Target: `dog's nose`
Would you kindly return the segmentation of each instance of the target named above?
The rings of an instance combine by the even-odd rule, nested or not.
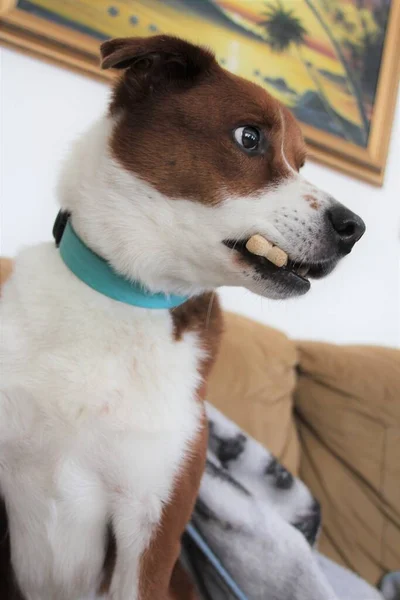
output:
[[[328,218],[332,226],[341,248],[345,253],[349,253],[355,244],[362,236],[366,229],[364,221],[357,215],[345,207],[339,204],[339,205],[333,207],[328,210]]]

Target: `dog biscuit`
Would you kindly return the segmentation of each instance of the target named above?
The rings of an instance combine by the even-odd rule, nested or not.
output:
[[[288,256],[284,251],[267,240],[263,236],[256,234],[249,239],[246,245],[247,250],[253,254],[264,257],[275,265],[275,266],[282,267],[286,265],[288,261]]]

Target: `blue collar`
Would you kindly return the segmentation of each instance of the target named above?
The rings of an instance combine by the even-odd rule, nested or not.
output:
[[[151,309],[170,309],[178,306],[187,301],[188,297],[169,295],[161,293],[153,293],[147,290],[139,282],[131,282],[120,275],[103,259],[89,249],[77,235],[69,221],[68,221],[63,232],[59,246],[61,258],[67,266],[79,279],[98,292],[120,302],[139,307]]]

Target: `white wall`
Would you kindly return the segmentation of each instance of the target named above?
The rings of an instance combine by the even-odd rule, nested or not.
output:
[[[310,162],[305,169],[306,176],[316,184],[324,188],[362,216],[367,224],[367,233],[349,258],[328,279],[313,284],[313,290],[305,297],[287,302],[267,301],[240,289],[222,289],[221,295],[224,306],[284,330],[293,337],[343,342],[400,345],[400,274],[399,270],[400,240],[400,104],[399,100],[393,134],[385,185],[379,189]],[[51,229],[57,209],[54,193],[60,161],[68,150],[70,142],[86,128],[105,108],[109,91],[107,86],[87,78],[8,50],[2,50],[1,163],[2,173],[1,196],[1,254],[13,255],[20,246],[51,238]]]

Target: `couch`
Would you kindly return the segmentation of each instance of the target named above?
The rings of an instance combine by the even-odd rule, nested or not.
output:
[[[321,503],[323,512],[323,527],[318,550],[338,563],[349,568],[374,585],[388,572],[400,569],[400,351],[383,347],[341,346],[326,343],[294,342],[280,332],[238,315],[226,313],[225,330],[219,357],[211,375],[208,397],[212,403],[273,452],[288,469],[302,478]]]

